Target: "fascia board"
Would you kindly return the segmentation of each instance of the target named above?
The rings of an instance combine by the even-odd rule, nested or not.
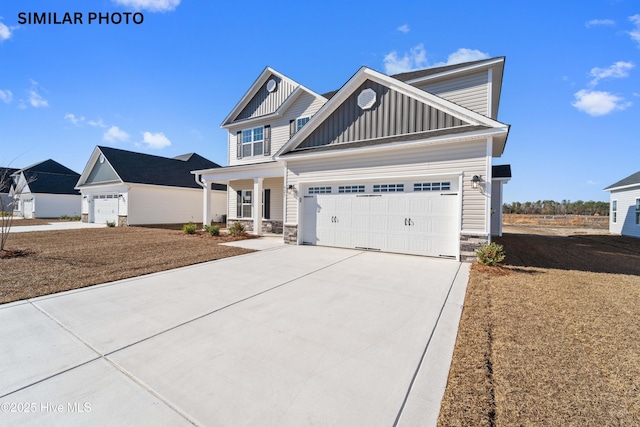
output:
[[[494,65],[504,63],[504,58],[500,57],[490,61],[485,62],[451,70],[443,71],[443,72],[406,81],[405,83],[410,84],[422,83],[427,81],[449,76],[456,74],[461,74],[482,69],[483,68],[488,68]]]
[[[363,154],[371,152],[386,151],[401,149],[408,149],[423,146],[429,146],[460,142],[479,140],[504,133],[507,130],[501,129],[488,129],[467,134],[447,136],[426,139],[407,142],[398,142],[358,148],[317,152],[306,152],[304,151],[277,160],[285,160],[288,162],[293,162],[297,160],[304,160],[312,158],[328,157],[332,157],[348,155]]]
[[[602,190],[605,191],[611,192],[616,191],[630,189],[636,187],[640,188],[640,183],[636,183],[634,184],[630,184],[622,186],[614,187],[608,187]]]

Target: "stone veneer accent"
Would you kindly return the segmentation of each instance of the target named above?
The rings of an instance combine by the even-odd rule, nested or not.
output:
[[[125,215],[119,215],[118,218],[117,226],[121,227],[124,226],[128,226],[127,222],[127,218],[129,218]]]
[[[88,214],[81,214],[81,222],[88,223]]]
[[[262,220],[262,233],[283,234],[283,222],[274,220]],[[233,223],[238,222],[244,225],[246,232],[253,232],[253,219],[231,219],[227,221],[227,228],[233,225]]]
[[[285,225],[284,228],[284,242],[287,244],[297,244],[297,239],[298,229],[297,225]]]
[[[483,244],[488,242],[488,236],[482,235],[476,235],[460,234],[460,262],[474,262],[477,258],[475,251],[478,248]]]

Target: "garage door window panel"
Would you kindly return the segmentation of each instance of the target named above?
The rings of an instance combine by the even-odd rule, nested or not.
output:
[[[451,186],[450,182],[429,182],[425,183],[414,183],[414,192],[429,191],[447,191],[451,190]]]

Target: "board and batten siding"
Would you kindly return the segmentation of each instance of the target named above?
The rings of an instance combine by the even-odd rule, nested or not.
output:
[[[488,71],[481,72],[446,80],[439,82],[435,82],[417,86],[418,88],[441,97],[485,116],[490,116],[489,111],[489,92]]]
[[[610,195],[610,224],[609,231],[614,234],[630,236],[636,237],[640,237],[640,225],[636,224],[635,220],[636,210],[636,199],[640,199],[640,188],[612,191]],[[617,219],[615,223],[613,221],[612,202],[617,199]]]
[[[487,166],[487,140],[480,140],[427,147],[400,149],[392,151],[374,151],[366,153],[352,153],[344,152],[342,157],[329,156],[322,158],[296,160],[292,158],[288,159],[287,184],[293,184],[298,190],[298,197],[304,197],[304,188],[308,183],[337,182],[348,182],[352,180],[375,178],[380,180],[407,177],[432,176],[454,176],[463,173],[462,200],[462,232],[473,233],[486,233],[487,196],[479,189],[472,189],[471,178],[475,175],[486,176]],[[298,216],[299,200],[287,193],[286,198],[286,225],[298,225]]]
[[[295,86],[275,75],[270,75],[262,86],[233,121],[263,116],[275,112],[285,101],[291,94],[295,90]],[[276,90],[270,93],[267,89],[267,84],[272,79],[276,81]]]
[[[322,98],[314,96],[307,92],[303,92],[286,111],[283,117],[279,117],[259,123],[244,126],[240,125],[231,127],[228,134],[228,163],[230,166],[246,164],[259,163],[267,161],[290,139],[290,121],[303,117],[311,117],[320,109],[325,102]],[[270,155],[260,155],[238,159],[236,155],[236,151],[237,138],[236,133],[241,130],[266,125],[271,125],[271,148]]]
[[[394,136],[466,125],[469,123],[437,109],[405,94],[389,88],[377,82],[367,80],[356,90],[321,124],[297,147],[304,148]],[[364,110],[358,106],[358,98],[364,89],[372,89],[376,94],[376,101],[371,108]]]
[[[270,220],[283,221],[284,188],[283,183],[283,178],[267,178],[263,180],[263,189],[270,189]],[[233,219],[237,218],[237,191],[242,190],[253,190],[254,186],[253,180],[237,180],[229,182],[228,187],[227,198],[228,214],[227,218]]]

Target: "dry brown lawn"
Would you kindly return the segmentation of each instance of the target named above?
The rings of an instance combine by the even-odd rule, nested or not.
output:
[[[507,253],[506,266],[500,270],[473,265],[447,387],[441,408],[439,426],[640,426],[640,239],[603,235],[551,236],[523,234],[505,234],[498,242],[504,245]]]
[[[14,233],[9,236],[6,248],[10,251],[20,250],[24,256],[7,257],[0,253],[0,303],[4,303],[136,276],[247,253],[252,251],[234,247],[217,245],[223,242],[238,239],[228,236],[211,237],[207,234],[185,235],[181,231],[135,227],[108,228],[18,233]]]

